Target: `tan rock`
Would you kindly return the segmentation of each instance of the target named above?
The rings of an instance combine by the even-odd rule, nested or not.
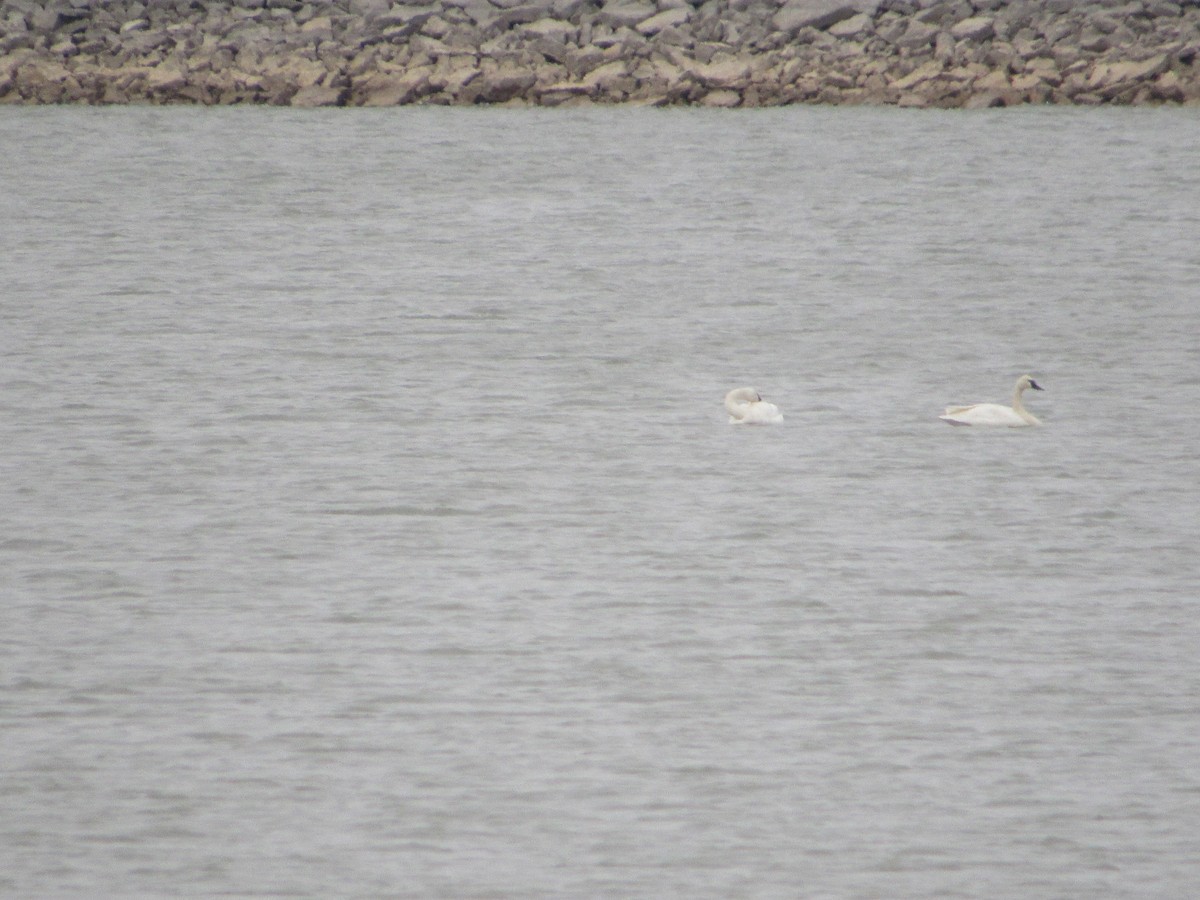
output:
[[[165,94],[176,92],[187,84],[187,78],[177,67],[166,65],[160,65],[151,69],[146,78],[146,89],[154,93]]]
[[[479,100],[492,103],[504,102],[520,97],[536,83],[536,74],[527,68],[514,65],[505,65],[493,69],[481,68],[479,79],[473,79],[471,86]]]
[[[874,32],[873,21],[870,16],[861,13],[832,24],[828,29],[828,33],[838,38],[850,40],[860,39],[870,35]]]
[[[618,0],[618,2],[604,5],[597,17],[598,21],[614,29],[624,27],[632,28],[656,15],[657,11],[656,7],[650,3],[636,2],[636,0]]]
[[[578,97],[587,97],[592,91],[589,86],[576,82],[553,82],[555,83],[538,86],[533,92],[536,102],[545,107],[559,107]]]
[[[987,91],[979,93],[975,93],[968,97],[962,107],[969,110],[1002,107],[1005,103],[1003,95],[996,92]]]
[[[679,96],[690,82],[683,70],[668,60],[661,58],[655,58],[640,62],[631,73],[638,83],[638,93],[642,94]]]
[[[429,83],[434,71],[433,66],[426,65],[416,67],[398,74],[390,73],[375,73],[355,86],[355,93],[362,98],[361,103],[366,106],[392,106],[411,102],[435,90]]]
[[[571,105],[574,101],[586,99],[586,90],[580,91],[570,89],[578,85],[562,84],[539,89],[534,97],[539,105],[550,107],[564,106]]]
[[[720,90],[743,88],[748,84],[751,72],[751,68],[748,62],[740,58],[730,58],[707,64],[695,64],[685,67],[684,71],[691,77],[707,87]]]
[[[972,82],[985,75],[990,71],[985,67],[976,63],[972,63],[964,66],[954,67],[945,71],[944,76],[960,82]]]
[[[1156,99],[1177,102],[1184,100],[1181,78],[1173,71],[1167,71],[1154,82],[1152,88],[1152,96]]]
[[[456,56],[440,60],[435,72],[430,76],[429,82],[431,86],[437,90],[456,95],[460,93],[481,75],[481,70],[475,63],[474,57],[466,56]]]
[[[261,67],[264,72],[271,72],[289,80],[302,90],[322,84],[326,79],[329,73],[326,67],[319,62],[302,58],[282,58],[276,57],[264,59]]]
[[[587,94],[591,92],[592,86],[581,82],[561,81],[542,86],[538,92],[543,95],[551,94],[574,95]]]
[[[1007,75],[1002,70],[994,70],[976,79],[973,87],[978,92],[1003,92],[1011,89],[1011,83]]]
[[[109,82],[105,87],[103,92],[98,102],[102,104],[127,104],[133,101],[130,95],[118,88],[113,83]]]
[[[409,98],[409,87],[400,75],[374,75],[368,76],[356,84],[354,91],[355,101],[358,105],[370,107],[399,105]]]
[[[1166,71],[1171,63],[1164,53],[1145,60],[1116,62],[1096,65],[1088,79],[1087,86],[1089,90],[1142,81],[1158,75]]]
[[[61,63],[44,60],[40,60],[21,65],[14,73],[12,77],[13,84],[21,97],[41,103],[58,103],[64,94],[64,83],[71,77],[69,72]]]
[[[624,81],[628,76],[628,66],[624,60],[616,60],[604,64],[590,71],[581,80],[581,84],[589,94],[605,94],[616,88],[618,82]]]
[[[741,94],[736,91],[730,90],[717,90],[705,94],[700,100],[700,104],[707,107],[724,108],[732,108],[740,105],[742,100]]]
[[[342,92],[335,88],[322,85],[312,85],[301,89],[290,97],[290,106],[307,108],[336,106],[341,105],[342,99]]]
[[[568,22],[547,18],[543,18],[522,27],[521,33],[531,37],[546,38],[564,43],[568,40],[573,40],[578,34],[578,27]]]
[[[1055,60],[1049,57],[1039,57],[1026,61],[1025,73],[1036,75],[1045,82],[1056,87],[1061,83],[1062,79],[1059,68]]]
[[[568,49],[567,57],[564,62],[570,72],[577,75],[585,73],[601,65],[606,62],[603,52],[594,46],[589,45],[575,50]]]
[[[986,40],[992,37],[995,32],[994,25],[995,20],[991,17],[972,17],[960,21],[950,27],[950,34],[956,40],[964,40],[976,42]]]
[[[939,31],[938,27],[912,19],[902,35],[896,39],[895,44],[902,48],[910,50],[922,49],[931,46]]]
[[[896,80],[891,82],[891,86],[899,90],[908,90],[916,86],[939,76],[943,73],[943,65],[937,61],[930,61],[918,67],[908,74]]]
[[[852,3],[835,0],[789,0],[772,16],[771,23],[776,29],[792,36],[804,28],[824,29],[842,20],[856,16],[860,12]]]
[[[857,87],[857,80],[852,76],[844,72],[836,70],[831,70],[826,73],[823,80],[825,85],[836,88],[844,92]]]
[[[333,20],[328,16],[319,16],[311,19],[300,27],[300,32],[306,40],[314,43],[324,40],[332,40],[333,34]]]
[[[677,28],[687,23],[692,15],[691,8],[686,6],[667,9],[644,20],[636,25],[637,32],[648,37],[656,35],[668,28]]]

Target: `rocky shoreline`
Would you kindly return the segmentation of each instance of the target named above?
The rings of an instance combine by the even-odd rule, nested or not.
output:
[[[1200,0],[762,0],[435,0],[426,4],[384,0],[239,0],[235,4],[188,0],[6,0],[0,10],[0,103],[162,103],[354,106],[503,104],[556,106],[592,103],[691,104],[718,107],[753,107],[803,103],[860,104],[978,108],[1033,103],[1080,104],[1200,104]]]

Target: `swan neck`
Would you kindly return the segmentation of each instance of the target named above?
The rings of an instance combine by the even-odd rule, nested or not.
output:
[[[1026,387],[1022,385],[1015,388],[1012,400],[1012,408],[1019,413],[1025,413],[1026,411],[1023,406],[1022,399],[1022,395]]]

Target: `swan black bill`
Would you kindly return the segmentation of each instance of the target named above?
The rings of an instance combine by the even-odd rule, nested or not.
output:
[[[1036,390],[1041,391],[1046,390],[1040,386],[1036,381],[1030,380],[1030,387]]]

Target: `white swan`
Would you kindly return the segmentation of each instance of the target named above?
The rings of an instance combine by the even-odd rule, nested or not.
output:
[[[784,420],[777,406],[764,400],[756,389],[747,387],[730,390],[724,400],[724,406],[730,415],[729,424],[777,424]]]
[[[1014,390],[1011,407],[993,403],[947,407],[944,414],[938,417],[952,425],[971,425],[1009,427],[1034,426],[1043,424],[1023,407],[1021,397],[1024,391],[1029,388],[1040,391],[1045,390],[1029,375],[1023,375],[1017,381]]]

